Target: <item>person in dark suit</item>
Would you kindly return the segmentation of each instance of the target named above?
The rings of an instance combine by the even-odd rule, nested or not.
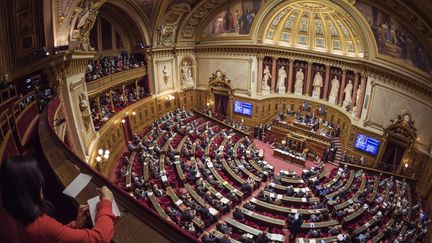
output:
[[[211,235],[206,232],[204,232],[201,237],[201,241],[204,243],[212,243],[216,242],[216,239]]]
[[[290,234],[289,238],[290,240],[294,240],[301,229],[301,225],[302,225],[304,221],[303,222],[302,216],[300,213],[297,218],[293,220],[293,221],[288,227],[289,231],[290,229]]]
[[[240,221],[244,219],[244,214],[241,209],[237,206],[236,206],[233,212],[233,216],[235,219]]]
[[[227,225],[223,223],[220,221],[219,221],[216,226],[217,230],[224,234],[230,234],[232,230],[232,228],[227,226]]]
[[[260,233],[255,240],[255,243],[269,243],[270,241],[270,240],[267,235],[267,233],[263,231],[263,232]]]
[[[206,220],[211,220],[212,218],[212,214],[211,214],[209,209],[206,207],[202,207],[204,208],[201,208],[197,210],[200,215],[201,215],[201,219]]]

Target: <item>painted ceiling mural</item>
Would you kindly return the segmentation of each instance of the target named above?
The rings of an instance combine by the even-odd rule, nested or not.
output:
[[[407,29],[400,25],[402,24],[387,14],[372,6],[363,3],[357,2],[355,6],[358,8],[368,22],[373,32],[378,48],[379,53],[389,57],[394,58],[416,67],[428,73],[432,71],[432,63],[425,50],[422,46]]]
[[[247,35],[250,31],[255,17],[259,10],[261,6],[265,4],[269,0],[243,0],[231,5],[219,13],[212,19],[203,32],[203,36],[230,36]]]

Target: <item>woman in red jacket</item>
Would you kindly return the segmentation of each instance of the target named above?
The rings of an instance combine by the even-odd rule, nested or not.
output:
[[[100,191],[100,196],[101,200],[98,205],[95,224],[92,229],[79,229],[83,227],[88,206],[80,206],[76,220],[66,225],[61,224],[52,217],[48,216],[52,210],[52,204],[43,198],[42,189],[44,183],[44,179],[35,160],[27,157],[15,157],[5,161],[1,166],[0,171],[0,185],[2,206],[9,216],[14,219],[16,234],[15,240],[22,243],[33,242],[42,243],[59,242],[76,243],[98,242],[109,243],[113,236],[114,231],[113,224],[114,216],[112,213],[112,204],[113,196],[111,191],[107,187],[103,187]]]

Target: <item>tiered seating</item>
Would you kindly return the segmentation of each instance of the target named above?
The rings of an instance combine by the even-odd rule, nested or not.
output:
[[[236,207],[235,212],[240,211],[243,217],[237,218],[236,214],[220,222],[228,231],[219,228],[211,233],[216,237],[228,237],[233,243],[246,236],[256,238],[266,234],[269,239],[275,241],[284,241],[284,229],[300,214],[304,221],[297,236],[299,242],[338,242],[350,235],[353,243],[365,237],[375,242],[384,239],[394,240],[400,234],[409,235],[424,229],[405,223],[420,214],[418,209],[413,210],[413,198],[408,184],[389,178],[385,179],[377,176],[368,175],[362,171],[351,170],[346,167],[334,169],[330,172],[322,167],[318,167],[305,170],[301,176],[289,171],[283,171],[273,179],[273,168],[264,161],[260,160],[253,143],[230,130],[214,123],[182,110],[178,110],[174,113],[170,113],[155,121],[151,128],[147,129],[142,136],[135,135],[133,144],[128,147],[130,151],[126,153],[117,183],[126,190],[142,204],[150,206],[164,218],[168,219],[197,236],[224,214]],[[261,188],[258,194],[245,202],[241,208],[235,206],[246,198],[257,188]],[[397,234],[392,228],[399,228]],[[261,183],[266,183],[264,187],[260,187]]]

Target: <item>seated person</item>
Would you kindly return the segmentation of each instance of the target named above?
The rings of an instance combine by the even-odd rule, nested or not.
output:
[[[245,217],[244,214],[241,209],[237,206],[236,206],[233,212],[233,215],[234,219],[241,221],[244,220]]]
[[[198,209],[197,208],[197,212],[200,214],[201,218],[201,219],[206,220],[210,220],[214,217],[213,216],[210,212],[209,208],[205,207],[203,207]]]
[[[230,232],[231,234],[232,228],[228,226],[224,223],[220,221],[219,221],[216,226],[216,229],[222,233],[224,234],[228,234],[229,236]]]
[[[204,243],[215,243],[216,241],[216,240],[213,236],[206,232],[204,232],[201,237],[201,241]]]
[[[192,212],[190,207],[188,207],[182,212],[181,216],[181,220],[186,221],[191,221],[194,217],[193,213]]]
[[[160,197],[164,195],[164,193],[163,189],[159,189],[157,184],[154,184],[153,187],[154,195],[155,193],[156,197]]]
[[[318,229],[311,229],[309,232],[310,237],[313,238],[320,238],[321,234],[321,231]]]
[[[255,243],[269,243],[271,242],[267,235],[268,234],[264,231],[259,234],[257,236],[255,240]]]

